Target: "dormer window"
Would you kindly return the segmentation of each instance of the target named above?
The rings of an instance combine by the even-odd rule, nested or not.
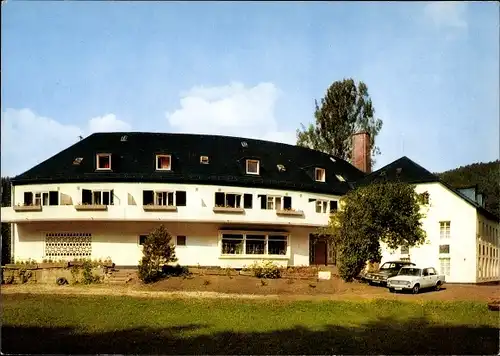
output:
[[[171,170],[171,155],[156,155],[156,169],[159,170]]]
[[[83,160],[83,158],[82,157],[78,157],[74,159],[73,164],[74,165],[80,165]]]
[[[341,182],[345,182],[345,178],[341,175],[338,175],[337,173],[336,178]]]
[[[258,175],[260,170],[259,164],[259,160],[246,159],[246,173],[249,174]]]
[[[325,169],[321,168],[315,168],[315,181],[321,182],[325,182],[326,178],[326,174]]]
[[[97,160],[96,164],[97,170],[111,170],[111,154],[97,154],[96,158]]]
[[[207,156],[200,156],[200,163],[203,164],[209,164],[209,157]]]

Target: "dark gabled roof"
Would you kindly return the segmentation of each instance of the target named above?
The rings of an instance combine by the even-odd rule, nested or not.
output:
[[[478,204],[475,200],[471,199],[457,189],[451,186],[442,180],[436,175],[427,170],[404,155],[403,157],[367,175],[354,183],[355,187],[364,186],[373,183],[388,181],[399,181],[411,184],[438,182],[473,206],[482,214],[486,217],[495,221],[499,221],[499,217]]]
[[[89,182],[157,182],[225,185],[283,189],[335,194],[344,194],[351,188],[350,183],[363,177],[364,173],[342,159],[306,148],[280,143],[244,138],[210,135],[159,133],[120,132],[122,133],[95,133],[78,142],[13,179],[13,185],[40,183]],[[112,172],[96,171],[96,157],[98,153],[112,153]],[[172,154],[172,171],[156,171],[155,154]],[[260,176],[246,175],[244,161],[248,158],[260,159]],[[326,183],[314,181],[314,167],[326,168]],[[200,155],[209,156],[209,164],[200,164]],[[286,171],[282,172],[278,171],[277,164],[285,165]],[[73,161],[79,157],[84,158],[79,165],[74,165]],[[336,178],[336,174],[342,175],[347,182],[341,182]],[[121,141],[121,136],[127,136],[126,141]]]
[[[407,157],[405,156],[367,175],[359,180],[354,184],[357,186],[362,186],[377,182],[390,181],[400,181],[412,184],[428,182],[435,182],[439,181],[439,178],[430,172]]]

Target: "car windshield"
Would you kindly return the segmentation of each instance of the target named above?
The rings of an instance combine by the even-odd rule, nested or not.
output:
[[[393,263],[387,262],[383,264],[380,268],[380,270],[381,270],[395,269],[397,267],[395,263]]]
[[[421,269],[417,268],[405,267],[399,271],[398,275],[411,276],[420,276],[421,272]]]

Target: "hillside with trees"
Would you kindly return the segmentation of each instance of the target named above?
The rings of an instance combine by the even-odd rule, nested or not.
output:
[[[485,208],[500,217],[500,160],[496,160],[488,163],[476,163],[464,166],[437,174],[442,179],[447,183],[456,188],[461,188],[476,185],[478,186],[478,192],[485,194]]]

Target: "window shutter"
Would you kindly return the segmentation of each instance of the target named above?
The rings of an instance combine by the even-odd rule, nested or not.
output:
[[[253,201],[253,195],[251,194],[244,194],[244,208],[247,209],[252,209]]]
[[[261,209],[267,209],[267,196],[265,195],[261,195],[257,196],[261,199]]]
[[[110,192],[106,191],[103,191],[102,194],[102,205],[110,205]]]
[[[31,192],[25,192],[24,195],[24,205],[32,205],[33,203],[33,193]]]
[[[215,206],[225,206],[224,195],[224,193],[220,192],[216,192],[215,195]]]
[[[92,204],[92,192],[91,190],[83,189],[82,190],[82,204]]]
[[[176,191],[176,206],[186,206],[186,191]]]
[[[49,205],[59,205],[59,192],[57,191],[50,191],[49,194]]]
[[[336,201],[330,201],[330,212],[334,212],[337,211],[338,207],[338,202]]]
[[[114,190],[111,190],[110,193],[110,205],[114,205]]]
[[[144,190],[143,193],[143,205],[152,205],[154,202],[154,192],[150,190]]]
[[[120,170],[121,158],[119,154],[111,154],[111,170],[114,172],[120,172]]]
[[[283,201],[284,207],[283,205],[284,209],[291,209],[292,207],[292,198],[289,196],[285,196]]]

